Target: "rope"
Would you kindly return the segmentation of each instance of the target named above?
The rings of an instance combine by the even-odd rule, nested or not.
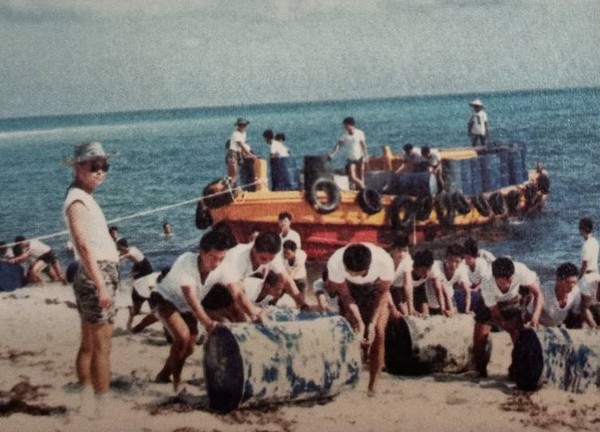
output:
[[[229,181],[226,182],[228,187],[226,190],[218,192],[208,195],[186,200],[176,203],[142,211],[128,215],[115,218],[107,221],[107,224],[114,224],[119,222],[149,215],[171,209],[183,206],[207,199],[226,194],[231,194],[232,198],[235,198],[234,191],[242,189],[246,187],[253,186],[263,183],[263,180],[257,180],[257,181],[233,188],[231,186]],[[44,240],[63,236],[69,234],[69,230],[64,230],[32,238],[36,240]],[[1,246],[6,248],[15,246],[24,242],[13,242]]]

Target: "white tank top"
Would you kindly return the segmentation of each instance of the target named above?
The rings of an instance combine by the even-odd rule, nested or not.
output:
[[[75,187],[71,187],[68,191],[63,208],[63,213],[67,227],[69,228],[67,216],[67,209],[75,202],[80,201],[88,209],[89,214],[83,225],[86,237],[89,241],[94,257],[98,261],[107,261],[119,263],[119,255],[115,243],[109,233],[106,219],[101,209],[93,197],[82,189]],[[81,255],[74,245],[78,256],[82,256]]]

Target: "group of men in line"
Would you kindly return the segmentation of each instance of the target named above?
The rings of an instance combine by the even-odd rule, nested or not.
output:
[[[357,127],[354,117],[345,117],[342,123],[345,130],[337,140],[333,149],[328,154],[328,158],[332,159],[343,147],[346,152],[346,170],[351,186],[359,190],[365,189],[365,171],[369,158],[365,133]],[[439,188],[443,188],[442,169],[440,153],[427,146],[418,149],[411,144],[406,144],[403,148],[404,152],[402,156],[403,162],[396,172],[429,171],[436,176]],[[226,161],[228,169],[228,175],[234,182],[238,180],[239,168],[244,159],[254,159],[258,157],[252,150],[247,139],[247,128],[249,121],[243,118],[239,118],[234,125],[235,129],[226,144]],[[489,121],[482,102],[478,98],[470,103],[473,110],[468,122],[468,134],[472,141],[472,147],[485,146],[489,131]],[[269,157],[290,157],[290,152],[285,143],[285,136],[282,132],[275,135],[271,129],[263,131],[263,138],[270,148]]]

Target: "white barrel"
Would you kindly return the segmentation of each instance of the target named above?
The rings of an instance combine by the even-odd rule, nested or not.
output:
[[[310,399],[328,398],[339,394],[342,390],[354,387],[358,382],[361,363],[359,344],[351,327],[345,319],[339,316],[316,318],[312,316],[305,320],[300,315],[298,321],[274,322],[263,325],[240,323],[219,326],[211,333],[205,346],[204,366],[210,407],[219,412],[226,412],[242,407]]]
[[[512,371],[518,387],[526,391],[533,391],[546,384],[574,393],[583,393],[591,391],[598,391],[600,384],[600,335],[597,331],[587,330],[568,330],[560,328],[542,328],[538,330],[528,329],[521,332],[514,346],[512,358]]]

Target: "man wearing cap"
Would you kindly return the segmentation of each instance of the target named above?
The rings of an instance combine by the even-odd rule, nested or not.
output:
[[[341,147],[345,145],[347,152],[347,167],[349,179],[359,190],[365,189],[364,176],[365,165],[368,161],[368,155],[365,135],[363,131],[355,127],[355,121],[353,117],[346,117],[343,121],[345,132],[339,138],[329,156],[330,159],[334,157]]]
[[[110,390],[110,356],[113,319],[115,315],[114,297],[119,283],[118,265],[119,255],[102,210],[92,195],[96,188],[102,184],[106,178],[109,167],[108,160],[113,154],[107,153],[100,142],[93,141],[77,145],[73,157],[64,162],[74,169],[74,180],[68,189],[63,208],[64,218],[81,265],[75,278],[73,287],[81,323],[81,342],[76,361],[76,370],[79,382],[83,388],[83,398],[95,392],[96,408],[95,416],[99,415],[103,398]],[[83,409],[90,409],[89,405],[85,404]]]
[[[246,129],[249,123],[249,121],[243,118],[238,118],[234,126],[236,127],[227,143],[227,148],[226,161],[228,168],[228,176],[232,178],[233,182],[237,181],[239,166],[245,158],[252,159],[256,158],[247,142],[247,136]]]
[[[487,137],[489,134],[489,123],[487,114],[484,109],[484,106],[480,100],[476,99],[469,104],[473,108],[473,112],[470,117],[468,123],[468,133],[471,138],[472,146],[476,147],[479,140],[480,145],[485,146]]]

